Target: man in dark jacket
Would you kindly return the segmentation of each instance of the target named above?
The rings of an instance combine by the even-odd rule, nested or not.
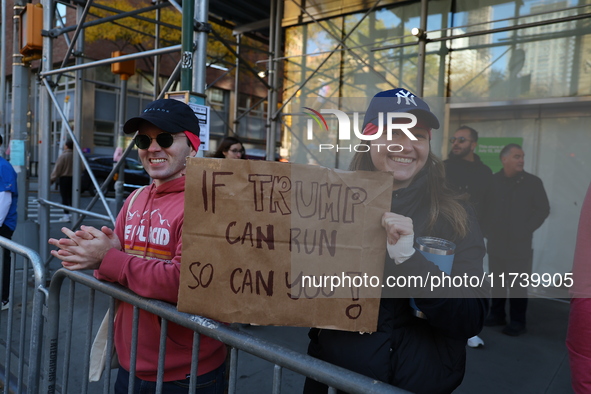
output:
[[[474,129],[465,125],[458,128],[450,140],[452,147],[448,159],[444,161],[448,186],[460,193],[465,193],[469,195],[469,201],[475,209],[477,219],[481,228],[484,227],[483,221],[484,215],[491,202],[492,188],[492,171],[488,166],[483,163],[478,155],[474,153],[478,139],[478,132]],[[473,336],[467,341],[468,346],[476,348],[484,345],[484,341],[479,336]]]
[[[477,146],[478,136],[477,131],[470,127],[466,126],[460,126],[450,140],[452,147],[448,159],[444,161],[446,173],[446,180],[451,188],[459,192],[468,194],[470,203],[474,206],[480,226],[483,227],[482,219],[487,208],[492,190],[492,170],[482,162],[479,156],[473,152]]]
[[[539,228],[548,216],[550,209],[547,196],[540,178],[524,171],[524,153],[520,145],[510,144],[501,149],[500,157],[504,168],[493,176],[495,196],[494,204],[490,212],[490,223],[487,234],[490,271],[495,274],[492,293],[493,297],[491,312],[485,323],[486,326],[505,325],[505,307],[506,289],[500,286],[501,279],[499,275],[504,274],[504,285],[508,287],[510,299],[510,324],[503,329],[504,334],[516,336],[526,333],[527,288],[519,276],[511,286],[515,275],[508,274],[525,274],[528,280],[532,269],[532,239],[534,231]]]

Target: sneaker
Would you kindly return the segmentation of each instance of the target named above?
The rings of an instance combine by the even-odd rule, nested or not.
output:
[[[71,217],[70,214],[64,214],[64,216],[62,216],[59,220],[59,222],[69,222],[71,221]]]
[[[484,326],[490,327],[495,326],[506,325],[506,321],[505,318],[497,317],[499,316],[489,315],[485,320],[484,322]]]
[[[483,347],[484,345],[484,343],[482,339],[478,336],[473,336],[467,340],[467,346],[471,347],[472,348],[476,348]]]
[[[510,324],[503,328],[502,333],[509,336],[519,336],[527,332],[526,328],[524,324],[515,322],[511,322]]]
[[[7,301],[2,301],[1,308],[2,311],[5,310],[9,309],[10,305],[10,301],[6,300]]]

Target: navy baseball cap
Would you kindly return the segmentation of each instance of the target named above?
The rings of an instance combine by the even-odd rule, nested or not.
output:
[[[400,88],[380,92],[373,97],[366,111],[363,124],[363,130],[369,122],[379,127],[379,114],[382,113],[384,117],[389,112],[400,112],[411,113],[417,116],[419,122],[431,128],[438,129],[440,126],[439,121],[436,116],[432,113],[428,104],[420,98],[408,90]],[[385,117],[383,123],[385,126]]]
[[[135,133],[139,128],[140,122],[146,121],[167,132],[173,134],[184,132],[192,143],[195,149],[199,149],[199,137],[200,129],[199,122],[193,111],[187,104],[175,99],[160,99],[149,103],[140,116],[129,119],[124,125],[123,129],[126,134]]]

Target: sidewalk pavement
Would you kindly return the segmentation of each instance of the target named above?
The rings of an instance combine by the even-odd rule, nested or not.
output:
[[[463,382],[455,392],[461,394],[515,393],[524,394],[530,393],[567,394],[572,392],[567,352],[565,344],[569,307],[568,302],[561,300],[538,298],[531,298],[528,310],[528,333],[518,337],[512,337],[501,334],[502,327],[485,327],[480,336],[485,342],[484,347],[476,349],[467,348],[467,359],[466,374]],[[240,351],[237,381],[237,393],[270,393],[272,385],[273,365]],[[240,328],[253,335],[303,353],[307,351],[307,328],[253,326]],[[304,378],[288,370],[283,370],[282,394],[290,394],[301,393]],[[51,223],[50,234],[54,237],[61,236],[60,229],[65,223]],[[59,268],[60,264],[55,259],[49,264],[52,270]],[[95,219],[85,222],[96,226],[100,225]],[[52,194],[52,200],[59,201],[59,197]]]
[[[518,337],[510,337],[501,333],[502,327],[485,327],[480,336],[485,342],[484,348],[467,348],[467,362],[466,375],[463,383],[455,393],[522,393],[550,393],[563,394],[572,393],[567,350],[565,345],[569,308],[568,302],[560,300],[533,298],[529,300],[527,333]]]

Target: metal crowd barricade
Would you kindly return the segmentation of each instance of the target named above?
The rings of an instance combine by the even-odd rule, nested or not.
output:
[[[0,313],[0,347],[3,351],[3,357],[0,357],[0,379],[3,383],[3,392],[24,393],[38,393],[39,389],[42,346],[43,318],[43,307],[47,294],[45,286],[45,276],[44,265],[38,253],[13,241],[0,236],[0,291],[2,291],[4,275],[4,250],[10,251],[11,261],[9,292],[9,308]],[[32,276],[33,286],[28,286]]]
[[[162,320],[162,326],[157,387],[157,392],[161,393],[167,323],[172,322],[188,328],[194,331],[193,358],[189,392],[194,389],[196,383],[193,378],[198,370],[197,356],[199,348],[199,334],[206,335],[232,347],[229,374],[229,394],[236,393],[237,350],[243,351],[274,364],[273,393],[280,393],[282,369],[285,368],[305,376],[313,378],[330,386],[329,393],[336,393],[336,389],[352,393],[405,393],[405,391],[314,358],[253,336],[210,319],[177,311],[173,305],[161,301],[143,298],[119,285],[100,281],[85,273],[60,269],[54,274],[49,288],[46,331],[46,373],[43,391],[50,393],[59,392],[63,393],[72,392],[70,388],[74,381],[76,393],[86,393],[90,391],[88,381],[90,347],[96,331],[92,329],[96,317],[103,318],[107,303],[112,307],[115,305],[114,299],[121,300],[134,306],[134,319],[132,336],[137,342],[137,327],[140,309],[158,315]],[[86,288],[88,301],[87,316],[80,313],[73,317],[73,301],[81,296],[78,288],[74,289],[74,283]],[[102,379],[102,392],[107,393],[111,390],[111,373],[104,371]],[[95,294],[110,297],[108,302],[103,303],[103,309],[95,314]],[[64,300],[61,294],[62,284],[67,277],[70,281],[70,289],[68,299]],[[84,333],[84,338],[78,339],[85,344],[79,348],[72,339],[75,333]],[[133,375],[136,343],[132,343],[131,367]],[[67,313],[60,317],[60,307],[63,303],[67,304]],[[108,342],[112,343],[112,321],[111,319]],[[70,323],[68,327],[60,327],[65,322]],[[91,389],[98,390],[97,385],[93,384]],[[110,365],[109,359],[105,365]]]

